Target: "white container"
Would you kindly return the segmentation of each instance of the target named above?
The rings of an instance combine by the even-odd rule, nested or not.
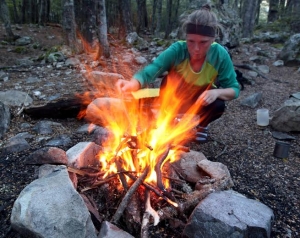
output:
[[[262,108],[264,109],[258,109],[257,112],[257,125],[260,126],[268,126],[269,124],[269,111],[270,110],[266,109]]]

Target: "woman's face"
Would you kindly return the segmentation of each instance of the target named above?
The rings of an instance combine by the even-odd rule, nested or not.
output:
[[[206,54],[209,49],[215,38],[214,37],[204,36],[196,34],[187,34],[186,38],[188,50],[190,54],[190,56],[192,60],[203,59],[206,55]]]

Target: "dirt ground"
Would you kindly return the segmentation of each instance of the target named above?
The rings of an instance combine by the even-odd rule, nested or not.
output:
[[[280,159],[273,156],[273,152],[276,140],[272,135],[273,129],[269,126],[261,128],[256,125],[256,109],[261,108],[268,108],[271,116],[291,94],[300,91],[300,74],[295,67],[276,67],[271,64],[275,61],[269,59],[266,63],[270,68],[270,72],[267,76],[269,80],[260,77],[256,78],[253,85],[246,84],[238,99],[228,102],[225,114],[218,120],[212,123],[209,130],[210,139],[208,143],[201,145],[193,143],[190,145],[191,149],[203,152],[209,160],[220,162],[227,166],[234,182],[234,190],[252,199],[258,200],[269,207],[274,211],[275,219],[272,225],[272,237],[280,238],[285,237],[300,237],[300,133],[286,133],[296,138],[290,141],[291,145],[288,158]],[[18,154],[13,154],[0,158],[0,237],[19,237],[16,233],[10,231],[10,214],[14,201],[25,186],[34,179],[34,167],[23,164],[24,157],[39,148],[32,148],[31,150]],[[10,73],[10,79],[6,82],[2,81],[0,85],[1,91],[14,89],[20,79],[20,75],[25,73],[27,77],[33,74],[33,70],[25,72],[8,67],[14,65],[17,58],[37,57],[52,47],[62,44],[61,28],[56,27],[14,26],[14,33],[21,36],[31,36],[39,47],[35,48],[29,47],[22,53],[15,53],[16,46],[3,44],[0,45],[0,70]],[[269,43],[256,43],[252,45],[242,45],[233,51],[233,61],[237,64],[249,62],[250,56],[245,53],[245,48],[257,48],[268,51],[273,50]],[[10,128],[0,144],[0,149],[4,142],[10,137],[20,132],[19,124],[25,122],[34,123],[34,120],[25,115],[12,117]],[[262,100],[256,108],[245,107],[240,105],[241,100],[257,92],[262,92],[263,96]],[[75,119],[57,120],[72,134],[73,128],[77,128],[83,123]],[[72,94],[84,89],[66,84],[62,87],[54,88],[58,91],[63,91]],[[45,76],[48,82],[58,83],[55,77],[51,77],[50,70]],[[4,30],[3,25],[0,29],[0,43],[4,38]],[[112,55],[122,54],[112,46]],[[82,85],[74,82],[80,78],[75,76],[73,85]],[[83,138],[73,137],[75,143]],[[165,233],[159,234],[154,237],[165,237]],[[38,99],[34,104],[39,104]],[[241,69],[242,73],[247,71]]]

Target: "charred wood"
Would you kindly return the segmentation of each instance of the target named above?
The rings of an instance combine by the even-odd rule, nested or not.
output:
[[[124,197],[118,208],[111,221],[113,223],[117,224],[127,206],[130,201],[130,200],[134,193],[143,182],[147,175],[149,171],[149,167],[146,167],[143,173],[133,184],[129,189],[125,196]]]

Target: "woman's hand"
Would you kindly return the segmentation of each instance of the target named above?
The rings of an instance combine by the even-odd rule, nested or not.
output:
[[[141,87],[139,81],[133,78],[132,79],[128,81],[129,80],[123,80],[121,79],[117,81],[116,85],[117,89],[120,94],[125,95],[131,93],[131,92],[139,90]]]
[[[210,89],[212,90],[207,90],[202,93],[197,100],[197,102],[196,103],[201,105],[206,106],[212,103],[218,98],[219,94],[217,90],[219,89]]]
[[[215,89],[207,90],[202,93],[197,100],[197,104],[206,106],[212,103],[218,98],[223,100],[226,101],[234,99],[235,95],[235,91],[231,88],[225,88],[223,89]]]

